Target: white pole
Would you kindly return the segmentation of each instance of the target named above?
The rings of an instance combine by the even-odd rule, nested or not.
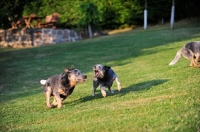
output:
[[[147,28],[147,10],[145,8],[144,13],[144,30],[148,29]]]
[[[171,13],[171,18],[170,23],[171,31],[174,27],[174,17],[175,11],[174,0],[173,1]]]
[[[93,37],[91,25],[89,23],[88,26],[88,30],[90,39],[91,38]]]
[[[147,0],[145,0],[145,4],[144,17],[144,30],[148,29],[147,28]]]

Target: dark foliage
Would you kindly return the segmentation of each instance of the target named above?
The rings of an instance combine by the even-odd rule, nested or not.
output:
[[[7,17],[13,17],[13,20],[16,21],[25,15],[30,15],[28,14],[34,13],[38,15],[43,16],[49,15],[53,13],[58,13],[61,15],[59,21],[59,27],[77,28],[80,20],[84,18],[80,15],[81,11],[80,5],[89,2],[93,2],[98,9],[100,14],[97,16],[100,17],[99,22],[101,28],[111,29],[133,25],[143,25],[143,12],[145,8],[145,0],[100,0],[102,1],[96,0],[61,0],[57,1],[47,0],[22,0],[24,1],[16,0],[1,0],[0,5],[0,28],[9,28],[10,24]],[[148,23],[157,23],[161,20],[164,20],[165,22],[169,22],[171,13],[172,0],[147,0],[148,19]],[[200,0],[175,0],[175,20],[178,20],[193,17],[200,17]],[[94,16],[88,16],[92,18]]]

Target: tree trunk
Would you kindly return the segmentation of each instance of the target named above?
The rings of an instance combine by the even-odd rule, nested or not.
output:
[[[91,26],[92,25],[88,24],[88,28],[89,36],[91,39],[93,37],[92,28],[91,30]]]

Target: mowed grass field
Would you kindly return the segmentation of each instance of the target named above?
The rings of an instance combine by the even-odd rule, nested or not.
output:
[[[189,61],[182,57],[174,66],[169,66],[170,61],[175,57],[177,51],[186,43],[192,41],[200,41],[200,20],[196,19],[191,21],[184,21],[176,23],[174,31],[169,29],[169,24],[149,27],[145,32],[142,28],[137,28],[127,32],[95,38],[72,43],[61,44],[20,49],[0,49],[0,131],[43,131],[100,132],[143,132],[147,131],[154,132],[165,132],[169,131],[190,132],[197,132],[200,128],[200,69],[189,67]],[[46,107],[43,91],[43,87],[39,83],[41,79],[47,79],[49,76],[62,73],[64,67],[70,67],[73,65],[89,77],[86,81],[77,85],[73,93],[64,101],[62,109],[54,108],[50,109]],[[98,87],[96,97],[91,96],[92,92],[93,66],[99,63],[110,66],[118,75],[123,88],[119,93],[115,82],[113,85],[114,94],[107,93],[107,97],[103,98]]]

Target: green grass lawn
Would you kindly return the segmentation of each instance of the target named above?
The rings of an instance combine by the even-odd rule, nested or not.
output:
[[[174,31],[169,29],[169,24],[149,27],[145,32],[142,28],[137,28],[127,32],[70,43],[45,46],[21,49],[0,49],[0,131],[69,131],[73,132],[80,131],[91,132],[95,131],[120,132],[142,132],[146,131],[159,132],[171,131],[194,132],[200,130],[200,70],[189,66],[189,60],[182,58],[173,66],[167,66],[175,56],[176,52],[187,42],[200,40],[200,20],[197,19],[191,22],[185,21],[176,23]],[[43,91],[43,87],[39,83],[41,79],[46,79],[52,75],[62,73],[64,67],[71,67],[72,64],[88,76],[88,80],[77,85],[72,95],[65,100],[61,109],[55,108],[50,109],[46,107]],[[98,87],[96,96],[92,98],[92,82],[93,74],[92,67],[98,63],[111,66],[118,75],[123,87],[122,91],[118,93],[116,84],[113,85],[114,94],[108,93],[107,97],[103,98]]]

